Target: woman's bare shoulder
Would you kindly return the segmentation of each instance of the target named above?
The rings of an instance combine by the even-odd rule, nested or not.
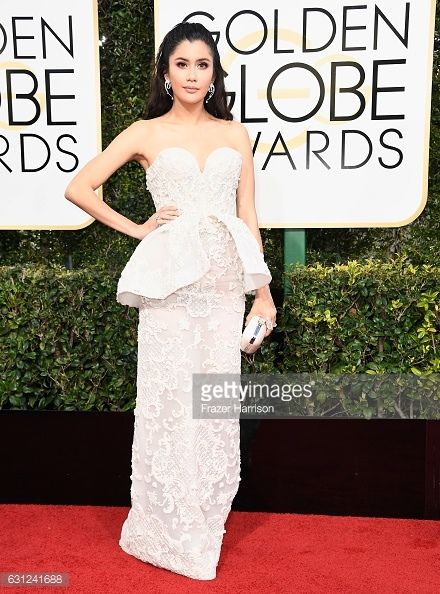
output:
[[[214,125],[214,129],[213,132],[216,132],[222,136],[224,140],[228,141],[233,145],[243,143],[249,143],[249,138],[248,133],[246,128],[240,121],[236,120],[226,120],[217,118],[217,120]]]
[[[133,130],[133,134],[137,134],[137,144],[138,148],[137,153],[137,160],[145,170],[149,165],[150,161],[154,158],[155,150],[152,151],[157,144],[160,144],[160,140],[163,135],[163,118],[160,116],[155,118],[138,120],[132,124]]]
[[[246,126],[244,124],[237,120],[230,120],[226,122],[230,127],[231,130],[233,134],[237,134],[239,136],[247,135],[248,133]]]
[[[229,120],[227,123],[229,127],[229,135],[231,144],[239,150],[244,154],[250,151],[251,143],[248,131],[244,124],[237,120]]]
[[[134,132],[139,131],[144,132],[148,132],[148,131],[152,132],[156,130],[160,129],[161,125],[163,125],[163,116],[158,117],[149,119],[140,119],[133,122],[129,127],[133,129]]]
[[[161,116],[158,117],[149,119],[142,119],[136,120],[132,125],[136,127],[140,130],[147,131],[154,131],[159,125],[162,120]]]
[[[156,117],[158,118],[144,119],[137,120],[129,127],[133,129],[133,134],[138,134],[139,137],[143,139],[143,145],[147,139],[150,141],[155,139],[159,133],[160,136],[161,127],[163,126],[161,117]]]

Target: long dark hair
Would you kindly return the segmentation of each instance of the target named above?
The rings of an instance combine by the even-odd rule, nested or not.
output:
[[[164,73],[169,68],[169,58],[178,44],[185,40],[191,41],[196,40],[204,41],[209,47],[213,57],[214,81],[215,91],[207,104],[204,100],[204,108],[212,115],[220,119],[232,120],[233,116],[228,106],[224,82],[224,78],[227,73],[222,67],[217,47],[208,29],[200,23],[188,22],[181,22],[176,25],[166,34],[159,47],[152,75],[149,98],[146,104],[145,119],[151,119],[163,115],[171,109],[173,102],[170,96],[166,93],[164,85],[165,80]]]

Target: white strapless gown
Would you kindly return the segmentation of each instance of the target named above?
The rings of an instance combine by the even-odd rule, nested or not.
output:
[[[245,295],[270,282],[272,278],[256,240],[243,220],[236,216],[236,191],[241,170],[241,153],[226,145],[210,152],[202,172],[193,153],[179,146],[162,149],[146,173],[147,184],[157,209],[166,204],[174,204],[183,212],[178,218],[157,228],[140,241],[119,277],[116,299],[120,303],[139,308],[137,393],[132,451],[131,508],[122,528],[119,544],[124,551],[143,561],[195,579],[208,580],[215,578],[227,518],[240,481],[240,436],[239,418],[223,419],[192,419],[192,373],[241,373],[241,354],[239,346],[245,308]]]

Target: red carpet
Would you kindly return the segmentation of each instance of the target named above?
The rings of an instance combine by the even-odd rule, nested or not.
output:
[[[440,522],[433,521],[311,515],[231,512],[227,522],[222,551],[216,579],[211,581],[196,581],[144,563],[124,553],[118,546],[120,528],[129,508],[111,507],[36,505],[0,505],[1,532],[0,571],[59,571],[71,574],[69,588],[5,587],[0,591],[20,594],[48,592],[123,594],[161,594],[214,592],[218,594],[256,593],[275,594],[289,593],[418,594],[432,594],[440,592]]]

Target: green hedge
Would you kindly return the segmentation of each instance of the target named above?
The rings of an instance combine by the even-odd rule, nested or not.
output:
[[[419,374],[440,373],[440,359],[438,331],[440,326],[440,268],[429,265],[415,266],[403,258],[396,258],[387,263],[368,262],[363,264],[353,261],[347,264],[325,267],[320,264],[294,267],[291,273],[292,294],[285,297],[280,324],[281,331],[285,334],[285,345],[280,361],[280,371],[287,372],[317,371],[325,373],[388,373],[409,372]]]
[[[116,411],[133,409],[136,393],[137,333],[137,309],[121,306],[116,300],[117,275],[109,274],[98,267],[69,271],[60,266],[46,267],[31,265],[0,267],[0,288],[2,348],[0,352],[0,408]],[[289,274],[293,294],[286,297],[278,317],[278,325],[256,355],[243,355],[242,373],[299,373],[313,371],[338,374],[406,372],[416,374],[439,373],[440,359],[438,349],[440,268],[426,265],[417,268],[403,259],[396,259],[388,264],[351,262],[345,266],[323,267],[292,266]],[[249,297],[247,311],[253,302]]]
[[[135,321],[136,311],[122,306],[115,301],[116,279],[98,269],[67,271],[62,267],[48,268],[31,264],[23,266],[0,267],[0,287],[2,348],[0,352],[0,408],[75,410],[127,410],[132,408],[135,392],[137,339]]]

